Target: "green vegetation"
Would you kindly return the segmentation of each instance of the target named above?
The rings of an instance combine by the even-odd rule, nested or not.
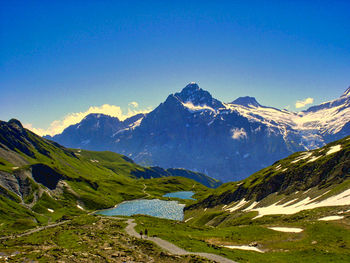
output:
[[[172,174],[161,168],[147,168],[137,165],[130,159],[122,155],[107,151],[103,152],[89,151],[77,149],[67,149],[51,141],[42,138],[23,128],[19,121],[13,120],[7,123],[0,122],[0,218],[0,233],[5,234],[18,231],[38,225],[42,225],[100,209],[110,208],[123,201],[140,198],[161,198],[166,192],[185,190],[193,190],[199,199],[208,195],[207,187],[188,178],[168,176]],[[217,181],[204,175],[179,169],[188,177],[194,175],[198,179],[209,183]],[[31,224],[23,224],[23,229],[16,228],[12,223],[17,219],[30,220]]]
[[[119,220],[90,215],[81,215],[64,224],[43,230],[26,236],[5,240],[0,240],[0,250],[2,254],[9,257],[10,262],[27,262],[31,261],[40,262],[57,262],[61,261],[68,262],[137,262],[141,260],[144,262],[204,262],[209,262],[195,256],[174,256],[162,251],[151,242],[145,240],[141,240],[128,236],[124,231],[126,224]]]
[[[213,211],[198,211],[197,218],[192,219],[187,223],[143,216],[135,216],[137,223],[138,221],[137,231],[147,228],[151,236],[156,236],[169,241],[185,249],[195,252],[204,252],[215,253],[240,262],[349,262],[350,258],[350,213],[344,220],[333,222],[324,222],[310,219],[316,214],[326,214],[328,211],[320,211],[320,208],[308,211],[304,211],[294,215],[279,217],[281,216],[267,216],[253,221],[254,213],[244,214],[234,217],[228,218],[229,214],[226,212],[226,219],[214,227],[210,224],[216,224],[220,221],[213,221],[213,218],[225,215],[225,212]],[[224,248],[223,245],[248,245],[253,244],[265,253]],[[288,233],[275,231],[267,228],[272,226],[293,227],[301,228],[305,230],[300,233]],[[186,215],[186,219],[196,215]]]

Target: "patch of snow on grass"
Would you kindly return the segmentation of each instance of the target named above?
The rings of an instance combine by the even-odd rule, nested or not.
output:
[[[84,208],[78,204],[77,207],[78,208],[82,210],[84,210]]]
[[[296,163],[300,161],[301,160],[309,158],[312,154],[311,152],[307,152],[305,153],[304,153],[297,158],[293,161],[290,163]]]
[[[269,229],[282,232],[297,233],[299,233],[303,231],[303,229],[299,228],[283,227],[268,227]]]
[[[308,190],[304,192],[304,194],[308,193],[311,189],[310,187]]]
[[[342,219],[345,217],[343,216],[329,216],[321,218],[317,219],[320,221],[329,221]]]
[[[47,210],[51,213],[55,212],[54,211],[53,209],[47,208]]]
[[[277,171],[281,169],[281,164],[277,166],[276,166],[275,170]]]
[[[250,206],[243,210],[243,211],[247,211],[252,209],[259,203],[255,201],[254,201]]]
[[[296,200],[290,201],[284,204],[278,204],[278,202],[266,207],[260,207],[249,210],[252,211],[256,211],[260,214],[255,218],[261,217],[265,215],[284,214],[294,214],[299,212],[303,210],[312,209],[320,207],[335,206],[339,206],[350,205],[350,189],[349,189],[339,194],[332,196],[324,200],[316,202],[316,200],[321,196],[315,197],[317,198],[312,199],[308,197],[296,203],[289,205],[291,203]],[[327,193],[326,191],[323,195]]]
[[[281,204],[281,205],[286,206],[298,200],[296,199],[294,199],[282,204],[281,203],[284,199],[283,199],[279,202],[277,202],[277,204]]]
[[[315,161],[321,157],[323,156],[316,156],[318,157],[313,156],[310,160],[307,161],[307,163],[310,163]]]
[[[192,219],[194,218],[192,217],[191,217],[187,219],[186,218],[185,223],[186,223]]]
[[[241,201],[232,207],[231,208],[227,208],[224,210],[231,212],[235,211],[242,207],[243,206],[248,203],[245,199],[242,199]]]
[[[256,252],[263,253],[265,252],[256,247],[252,246],[242,245],[243,246],[231,245],[225,245],[227,246],[223,246],[223,247],[231,249],[235,249],[246,250],[254,251]]]
[[[338,145],[330,147],[329,151],[325,154],[328,155],[329,155],[339,151],[343,148],[342,147],[341,145]]]

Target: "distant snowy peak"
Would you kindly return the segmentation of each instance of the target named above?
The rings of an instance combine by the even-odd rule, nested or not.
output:
[[[350,86],[349,86],[346,91],[345,91],[341,97],[349,97],[350,95]]]
[[[319,105],[313,106],[308,109],[305,111],[303,112],[314,112],[322,110],[327,109],[333,108],[341,106],[342,107],[349,107],[350,105],[350,86],[343,94],[342,96],[337,99],[323,103]]]
[[[233,104],[249,107],[253,106],[254,107],[261,107],[261,106],[254,97],[244,96],[246,97],[240,97],[230,103]]]
[[[221,102],[214,98],[212,96],[209,92],[202,89],[195,83],[192,82],[186,86],[181,92],[173,94],[178,100],[184,104],[189,104],[195,106],[207,107],[215,109],[222,108],[224,108],[224,106]]]

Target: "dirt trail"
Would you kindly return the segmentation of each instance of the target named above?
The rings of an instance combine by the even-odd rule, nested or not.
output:
[[[157,237],[147,237],[147,240],[153,241],[155,243],[160,247],[165,250],[171,253],[171,254],[180,255],[189,255],[187,254],[197,255],[212,260],[216,262],[225,263],[238,263],[236,262],[231,260],[215,254],[208,253],[194,252],[190,252],[183,249],[165,240],[161,239]],[[125,229],[127,233],[128,234],[132,236],[137,238],[141,238],[140,234],[136,232],[134,228],[137,224],[135,223],[134,219],[128,219],[127,222],[127,226]],[[119,219],[124,219],[122,218],[116,218]]]
[[[15,235],[7,236],[0,237],[0,240],[3,240],[8,239],[21,237],[29,235],[40,231],[46,229],[50,228],[64,224],[65,224],[71,221],[72,220],[68,220],[57,223],[48,225],[41,227],[36,228],[20,234]]]
[[[146,196],[146,197],[150,197],[151,195],[150,194],[146,192],[147,185],[146,184],[142,184],[144,185],[143,192]]]

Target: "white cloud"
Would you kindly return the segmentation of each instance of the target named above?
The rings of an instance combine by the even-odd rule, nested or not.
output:
[[[232,136],[233,139],[238,140],[247,138],[247,134],[245,130],[243,129],[245,128],[237,129],[239,128],[235,128],[231,130]]]
[[[295,107],[298,108],[302,108],[309,104],[312,104],[314,101],[314,99],[309,97],[309,98],[304,99],[306,100],[299,100],[295,103]]]
[[[139,104],[137,102],[133,101],[134,102],[131,102],[127,105],[134,107],[134,108],[138,108]]]
[[[52,121],[48,129],[36,128],[30,123],[24,124],[24,127],[28,129],[41,136],[45,135],[49,135],[53,136],[53,135],[61,133],[64,129],[71,125],[78,123],[89,114],[94,113],[99,113],[109,115],[113,117],[117,117],[118,119],[123,120],[136,114],[141,113],[148,113],[151,109],[149,108],[145,110],[138,110],[129,108],[125,115],[122,110],[119,106],[105,104],[101,106],[91,106],[87,111],[67,114],[63,119]],[[134,107],[132,108],[138,108],[138,102],[130,102],[133,104],[129,105]]]

